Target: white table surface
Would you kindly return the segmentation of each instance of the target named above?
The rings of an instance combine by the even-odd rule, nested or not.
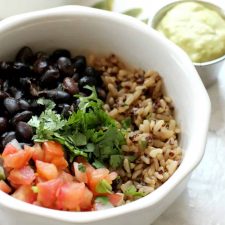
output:
[[[186,189],[181,195],[152,225],[225,225],[225,161],[223,161],[225,158],[225,63],[219,74],[218,80],[215,84],[208,88],[208,92],[212,103],[212,114],[206,149],[204,157],[200,164],[193,173]],[[169,0],[116,0],[114,10],[120,12],[126,9],[134,7],[143,7],[144,9],[143,17],[147,16],[151,17],[160,5],[165,4]],[[217,2],[225,7],[225,3],[224,0],[210,0],[213,2]],[[0,19],[1,17],[1,8],[0,10]]]

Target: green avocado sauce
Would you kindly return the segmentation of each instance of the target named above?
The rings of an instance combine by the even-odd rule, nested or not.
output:
[[[225,54],[225,19],[216,11],[200,3],[188,2],[184,2],[178,4],[168,11],[159,23],[157,24],[156,29],[161,32],[169,39],[182,48],[189,56],[193,62],[200,63],[210,61],[219,58]]]

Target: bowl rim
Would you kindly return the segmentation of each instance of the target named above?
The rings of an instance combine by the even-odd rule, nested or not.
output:
[[[225,21],[225,8],[221,7],[219,4],[210,2],[211,1],[203,0],[171,0],[166,3],[165,3],[160,7],[159,7],[151,18],[148,23],[152,28],[156,30],[156,27],[160,21],[165,15],[167,12],[177,5],[187,2],[190,2],[199,3],[202,5],[208,6],[210,8],[218,12],[224,19]],[[193,62],[194,65],[198,67],[212,65],[224,60],[225,58],[225,52],[224,55],[212,60],[203,62]]]
[[[139,210],[148,208],[150,206],[155,205],[164,198],[179,184],[186,178],[199,163],[203,157],[210,116],[211,104],[207,93],[191,61],[185,52],[161,35],[156,31],[138,20],[125,15],[122,15],[118,13],[105,11],[81,6],[65,6],[33,12],[10,17],[1,21],[0,24],[0,34],[6,32],[24,24],[48,18],[52,19],[65,16],[68,18],[71,16],[87,16],[98,17],[102,19],[107,20],[110,22],[116,22],[125,25],[130,26],[138,32],[139,31],[144,33],[149,36],[153,36],[157,38],[170,50],[176,55],[178,59],[182,59],[187,64],[192,75],[190,78],[191,83],[197,87],[194,90],[196,96],[201,96],[201,102],[199,101],[204,112],[202,116],[200,112],[196,116],[201,116],[201,121],[204,121],[204,124],[201,124],[202,128],[199,132],[197,136],[192,138],[192,146],[191,143],[188,149],[195,147],[196,149],[196,154],[194,159],[184,168],[179,167],[169,180],[149,195],[133,202],[116,208],[108,209],[104,210],[104,214],[102,211],[86,212],[68,212],[50,209],[45,208],[29,204],[13,198],[10,196],[0,191],[0,204],[9,210],[12,210],[26,213],[32,215],[40,216],[66,222],[81,223],[85,223],[103,220],[124,214],[133,213]],[[201,141],[197,141],[199,137]]]

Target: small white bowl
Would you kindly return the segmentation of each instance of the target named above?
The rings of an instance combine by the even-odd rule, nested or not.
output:
[[[166,92],[174,101],[176,112],[176,118],[181,126],[182,132],[180,139],[181,146],[184,150],[184,156],[181,165],[168,181],[149,195],[129,204],[115,208],[92,212],[67,212],[43,208],[22,202],[0,191],[0,224],[9,225],[68,225],[72,224],[99,225],[121,225],[125,224],[134,225],[148,225],[156,219],[177,197],[183,190],[192,171],[200,162],[204,152],[210,114],[210,101],[206,91],[190,59],[180,49],[157,32],[137,20],[127,16],[90,8],[75,6],[68,6],[11,17],[0,22],[0,60],[11,59],[20,48],[25,45],[29,46],[36,51],[41,50],[50,51],[56,48],[66,48],[72,50],[73,54],[93,52],[97,54],[107,54],[114,53],[133,66],[147,70],[151,68],[158,71],[163,78]]]
[[[181,4],[185,2],[196,2],[201,4],[219,13],[224,19],[225,21],[225,9],[224,9],[217,4],[215,3],[211,3],[207,1],[197,0],[169,0],[169,1],[162,5],[162,7],[157,10],[150,20],[149,23],[152,28],[156,28],[156,27],[166,14],[169,11],[174,7],[179,4]],[[222,66],[225,62],[225,54],[217,59],[201,63],[199,63],[193,62],[194,65],[198,72],[201,79],[205,86],[205,87],[209,87],[211,85],[215,82],[216,82],[220,69],[221,70]]]

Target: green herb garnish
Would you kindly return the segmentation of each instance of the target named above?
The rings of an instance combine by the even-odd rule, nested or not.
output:
[[[105,165],[99,161],[97,160],[95,160],[92,164],[96,169],[103,168],[105,168]]]
[[[78,166],[78,170],[84,173],[86,172],[86,167],[81,163],[79,163]]]
[[[143,197],[144,195],[145,194],[141,192],[137,192],[137,190],[135,186],[134,185],[130,185],[124,192],[124,194],[128,196],[139,197]]]
[[[102,180],[97,184],[96,189],[95,189],[97,193],[103,193],[101,194],[107,193],[111,193],[112,189],[112,187],[107,180],[104,179]]]
[[[79,98],[80,103],[79,103],[77,111],[72,113],[70,117],[67,120],[54,111],[55,104],[51,100],[45,99],[38,99],[38,103],[46,106],[45,111],[38,117],[34,115],[28,123],[35,129],[35,134],[33,138],[34,142],[43,142],[49,140],[57,141],[63,145],[68,152],[71,163],[76,156],[82,156],[87,158],[90,163],[94,163],[95,167],[99,167],[99,163],[103,164],[108,164],[113,168],[119,167],[122,163],[123,156],[122,154],[121,145],[125,143],[124,133],[117,127],[116,121],[109,116],[103,109],[103,103],[97,96],[95,88],[89,87],[85,87],[91,91],[91,95],[87,97],[76,95],[75,97]]]
[[[38,187],[36,186],[32,186],[31,188],[34,193],[38,193],[39,191]]]
[[[131,128],[132,122],[130,117],[126,118],[125,119],[121,121],[122,128],[126,129]]]
[[[0,180],[5,180],[6,178],[4,170],[4,169],[0,164]]]
[[[143,140],[139,140],[138,144],[139,144],[141,150],[145,150],[147,148],[148,144],[148,142],[147,141],[142,139]]]
[[[106,205],[110,202],[109,201],[108,197],[104,196],[99,196],[101,197],[96,197],[95,202],[97,203],[101,203],[102,205]]]

